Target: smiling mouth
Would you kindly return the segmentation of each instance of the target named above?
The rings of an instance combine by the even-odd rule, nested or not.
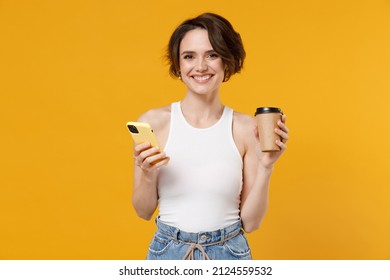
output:
[[[204,75],[200,76],[196,75],[198,76],[193,76],[191,77],[197,81],[206,81],[210,79],[213,75],[209,74],[210,75]]]

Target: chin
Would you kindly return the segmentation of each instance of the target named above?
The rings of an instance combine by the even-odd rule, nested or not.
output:
[[[205,95],[210,94],[216,92],[218,92],[220,88],[219,86],[214,86],[206,85],[202,86],[196,85],[194,86],[190,85],[192,86],[188,87],[189,91],[190,91],[196,94]]]
[[[211,94],[217,91],[218,91],[218,89],[212,88],[212,89],[210,88],[206,89],[191,89],[189,90],[195,94],[202,95],[206,95]]]

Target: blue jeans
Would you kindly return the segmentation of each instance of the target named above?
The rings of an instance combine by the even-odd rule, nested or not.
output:
[[[150,244],[146,260],[168,260],[191,259],[197,260],[201,259],[222,260],[251,260],[251,252],[246,238],[242,229],[242,225],[240,220],[232,225],[220,230],[205,232],[193,233],[182,231],[180,229],[164,224],[157,217],[156,222],[158,229],[155,233],[153,238]]]

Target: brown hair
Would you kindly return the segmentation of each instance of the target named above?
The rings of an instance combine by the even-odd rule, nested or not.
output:
[[[242,68],[246,54],[243,45],[240,34],[235,31],[229,21],[219,15],[211,13],[204,13],[192,19],[189,19],[185,21],[175,29],[169,41],[167,52],[167,59],[170,66],[169,71],[171,76],[176,77],[180,77],[179,50],[181,42],[187,32],[198,28],[207,30],[210,42],[214,50],[221,58],[226,67],[224,81],[228,81],[230,77],[236,73],[239,73]]]

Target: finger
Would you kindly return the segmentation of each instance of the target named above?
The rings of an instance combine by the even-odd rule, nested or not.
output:
[[[282,116],[282,122],[285,123],[286,123],[286,116],[284,113]]]
[[[145,171],[150,172],[154,170],[158,170],[162,167],[168,164],[168,163],[170,159],[171,158],[167,157],[166,158],[162,160],[157,162],[157,163],[147,166],[141,166],[140,168]]]
[[[153,166],[162,160],[165,160],[167,157],[165,153],[163,152],[148,157],[144,160],[141,166],[143,168],[149,168]]]
[[[280,129],[275,128],[275,130],[274,130],[276,134],[277,134],[282,138],[281,141],[285,143],[289,138],[288,134],[282,130]]]
[[[134,155],[136,165],[141,166],[145,160],[147,158],[152,155],[157,154],[159,152],[159,148],[157,147],[153,147],[148,149],[147,149],[143,151],[137,155],[136,153],[135,156]]]
[[[286,150],[287,146],[286,144],[279,140],[276,140],[275,143],[281,148],[281,152],[282,151]]]
[[[144,160],[144,164],[145,163],[149,165],[152,165],[156,163],[158,161],[165,159],[167,157],[165,153],[163,152],[161,153],[155,154],[148,157]]]
[[[143,151],[151,147],[151,144],[149,142],[145,142],[140,144],[139,144],[134,147],[134,154],[137,156]]]
[[[157,169],[163,166],[166,166],[168,163],[170,159],[171,158],[167,157],[163,159],[164,160],[159,161],[152,166],[152,167]]]
[[[289,130],[285,123],[281,122],[283,121],[278,121],[278,123],[277,123],[280,129],[281,129],[287,133],[288,133]]]
[[[160,151],[159,147],[155,146],[156,147],[152,147],[142,151],[139,155],[138,157],[142,159],[143,162],[146,158],[151,156],[160,152]]]

